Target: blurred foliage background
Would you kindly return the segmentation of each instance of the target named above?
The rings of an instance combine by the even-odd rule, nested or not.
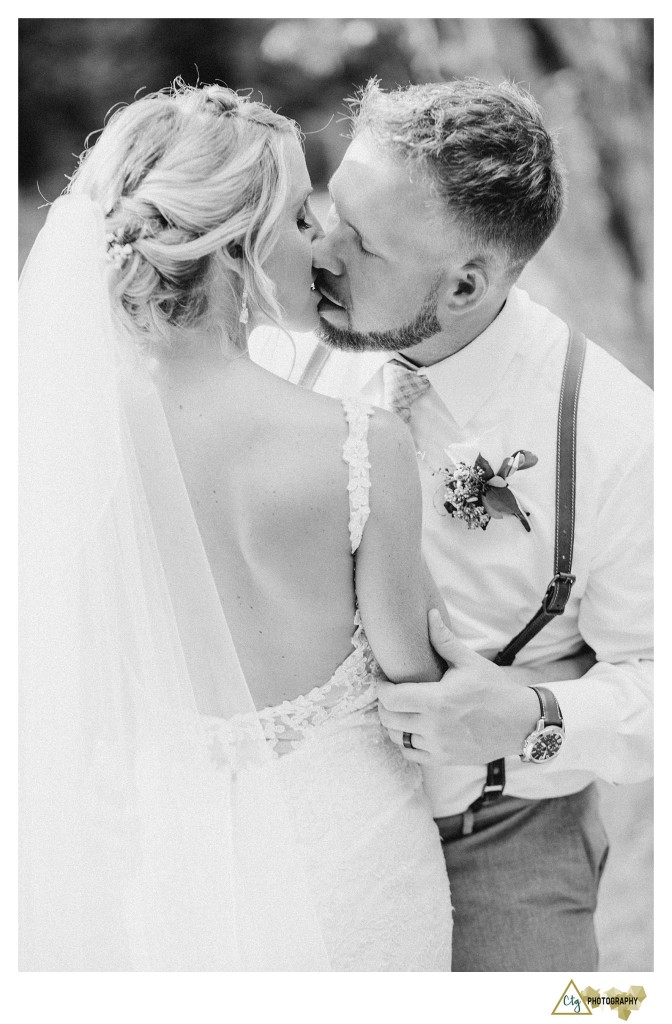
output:
[[[569,175],[569,207],[563,221],[520,281],[535,298],[581,329],[649,384],[653,378],[652,309],[653,19],[68,19],[21,19],[19,23],[20,266],[45,216],[39,192],[50,202],[60,194],[88,133],[101,128],[112,105],[131,101],[138,89],[157,90],[181,75],[188,83],[221,81],[234,89],[251,89],[273,107],[298,120],[306,135],[306,156],[315,187],[323,189],[347,145],[343,100],[374,74],[385,87],[474,75],[496,82],[508,77],[530,88],[557,134]],[[652,787],[647,784],[603,791],[603,804],[612,843],[598,914],[603,970],[652,970]]]

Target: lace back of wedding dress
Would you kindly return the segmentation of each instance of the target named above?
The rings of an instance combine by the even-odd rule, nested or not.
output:
[[[369,473],[371,466],[369,460],[368,433],[369,419],[373,412],[372,406],[360,399],[349,398],[342,401],[349,429],[348,436],[343,449],[343,458],[349,468],[349,481],[348,485],[350,513],[349,524],[351,551],[353,556],[360,545],[364,529],[370,513],[369,499],[370,481]]]

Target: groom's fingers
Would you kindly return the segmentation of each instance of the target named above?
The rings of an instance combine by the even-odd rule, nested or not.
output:
[[[406,713],[420,713],[433,704],[442,690],[437,683],[429,682],[419,683],[415,682],[395,683],[380,681],[377,686],[379,705],[390,711],[396,711]]]
[[[430,639],[433,647],[447,665],[455,667],[468,667],[476,663],[480,656],[459,640],[444,622],[438,610],[432,609],[428,615]]]
[[[432,764],[433,758],[431,754],[424,749],[408,748],[402,746],[401,751],[404,757],[407,761],[422,765]]]
[[[379,715],[381,723],[389,730],[394,729],[401,733],[419,731],[419,726],[420,714],[408,714],[391,711],[379,704]]]
[[[394,729],[389,729],[388,733],[392,741],[399,746],[403,755],[406,760],[419,764],[429,764],[432,760],[432,756],[424,746],[424,738],[419,734],[411,733],[412,747],[404,746],[403,739],[404,733]]]
[[[421,734],[415,733],[410,733],[413,746],[409,747],[405,746],[403,742],[403,737],[408,731],[400,731],[396,729],[387,729],[388,733],[392,741],[405,750],[427,751],[427,746],[424,739]]]

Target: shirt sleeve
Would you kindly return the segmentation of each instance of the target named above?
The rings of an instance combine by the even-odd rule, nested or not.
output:
[[[597,664],[580,679],[548,683],[560,703],[567,732],[561,756],[552,764],[559,770],[587,770],[611,783],[635,783],[651,777],[653,768],[653,599],[652,577],[653,561],[653,457],[651,443],[641,445],[600,510],[593,530],[593,555],[586,589],[580,603],[578,624],[581,635],[596,654]]]

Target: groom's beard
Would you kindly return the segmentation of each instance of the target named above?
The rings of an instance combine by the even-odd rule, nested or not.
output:
[[[318,332],[322,340],[329,346],[349,351],[361,352],[374,350],[395,352],[415,346],[423,341],[440,333],[442,329],[437,316],[438,302],[438,284],[434,284],[424,301],[420,310],[413,320],[398,328],[377,332],[358,332],[351,328],[338,328],[321,317]]]

